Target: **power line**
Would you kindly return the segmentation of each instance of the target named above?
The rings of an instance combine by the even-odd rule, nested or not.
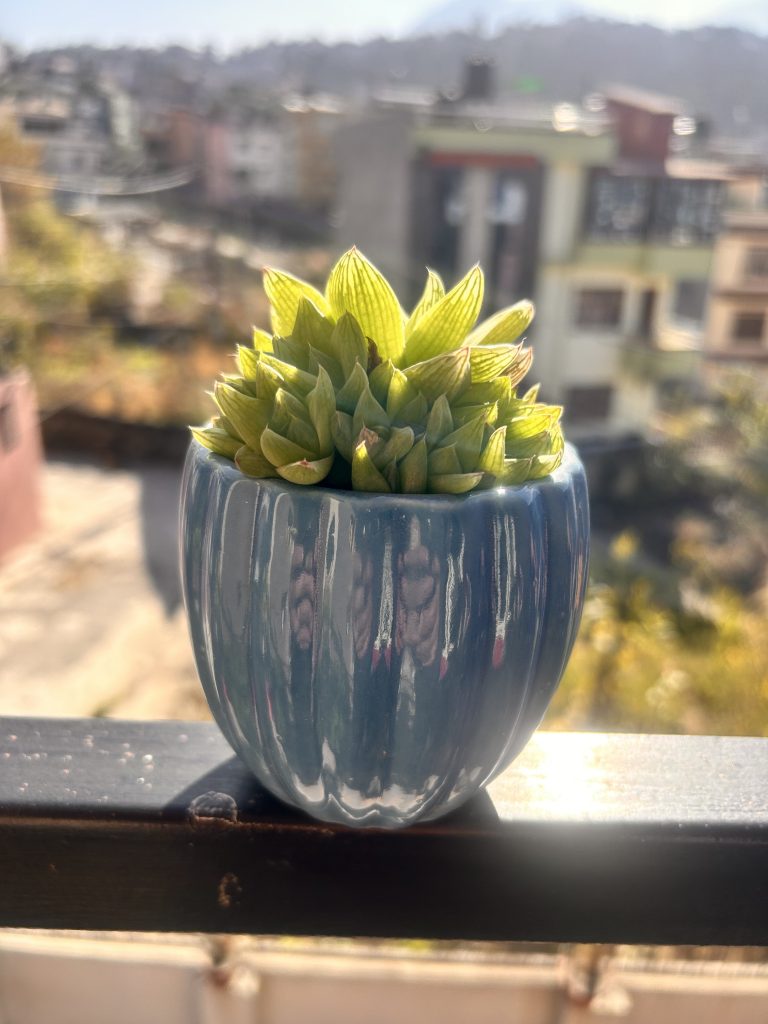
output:
[[[172,190],[188,184],[194,179],[194,172],[189,168],[181,168],[171,171],[147,175],[133,176],[101,175],[97,176],[77,175],[51,175],[32,170],[4,165],[0,165],[0,182],[15,185],[53,191],[101,196],[137,196]]]

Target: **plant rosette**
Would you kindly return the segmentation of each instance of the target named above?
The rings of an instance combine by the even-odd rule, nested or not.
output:
[[[588,499],[583,467],[560,427],[561,408],[540,403],[536,387],[517,393],[531,366],[531,351],[518,341],[534,317],[532,303],[520,302],[476,325],[483,299],[483,272],[476,266],[449,292],[431,271],[422,298],[408,316],[380,272],[354,248],[335,264],[324,293],[283,272],[265,270],[273,334],[255,329],[253,345],[237,349],[238,375],[225,375],[212,392],[219,413],[206,427],[194,428],[182,485],[181,522],[183,587],[197,666],[212,713],[230,744],[263,785],[280,799],[322,820],[356,826],[396,827],[441,816],[470,798],[510,763],[535,730],[563,673],[579,624],[586,582],[589,541]]]

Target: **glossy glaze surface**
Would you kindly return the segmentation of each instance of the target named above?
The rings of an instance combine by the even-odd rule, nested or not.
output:
[[[440,816],[466,800],[511,762],[537,726],[562,675],[579,623],[587,575],[589,525],[586,481],[574,450],[551,478],[523,486],[473,493],[464,497],[385,495],[345,492],[245,478],[229,462],[192,443],[186,460],[181,507],[182,579],[196,661],[211,711],[231,746],[273,794],[323,820],[391,828]]]

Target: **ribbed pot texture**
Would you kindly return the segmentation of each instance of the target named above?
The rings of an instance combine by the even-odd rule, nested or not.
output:
[[[211,711],[229,743],[265,787],[282,800],[322,820],[356,826],[397,827],[442,816],[468,799],[512,761],[538,724],[563,673],[580,620],[587,575],[590,526],[584,470],[573,448],[555,475],[526,485],[476,492],[463,497],[367,494],[246,478],[232,464],[193,442],[189,449],[182,488],[181,533],[183,586],[197,666]]]

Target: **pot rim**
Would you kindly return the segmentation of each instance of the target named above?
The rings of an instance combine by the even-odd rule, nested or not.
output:
[[[438,494],[383,493],[348,490],[312,485],[297,485],[281,478],[259,478],[246,476],[228,459],[211,451],[192,437],[188,457],[192,457],[199,461],[203,459],[231,484],[252,485],[277,493],[301,494],[308,497],[344,499],[358,504],[387,506],[393,504],[401,507],[405,504],[417,504],[421,506],[428,502],[445,507],[461,507],[494,496],[497,500],[503,496],[515,494],[524,499],[536,491],[567,485],[577,475],[583,474],[584,470],[576,448],[573,444],[566,442],[563,462],[557,470],[546,477],[518,484],[504,485],[460,495]]]

